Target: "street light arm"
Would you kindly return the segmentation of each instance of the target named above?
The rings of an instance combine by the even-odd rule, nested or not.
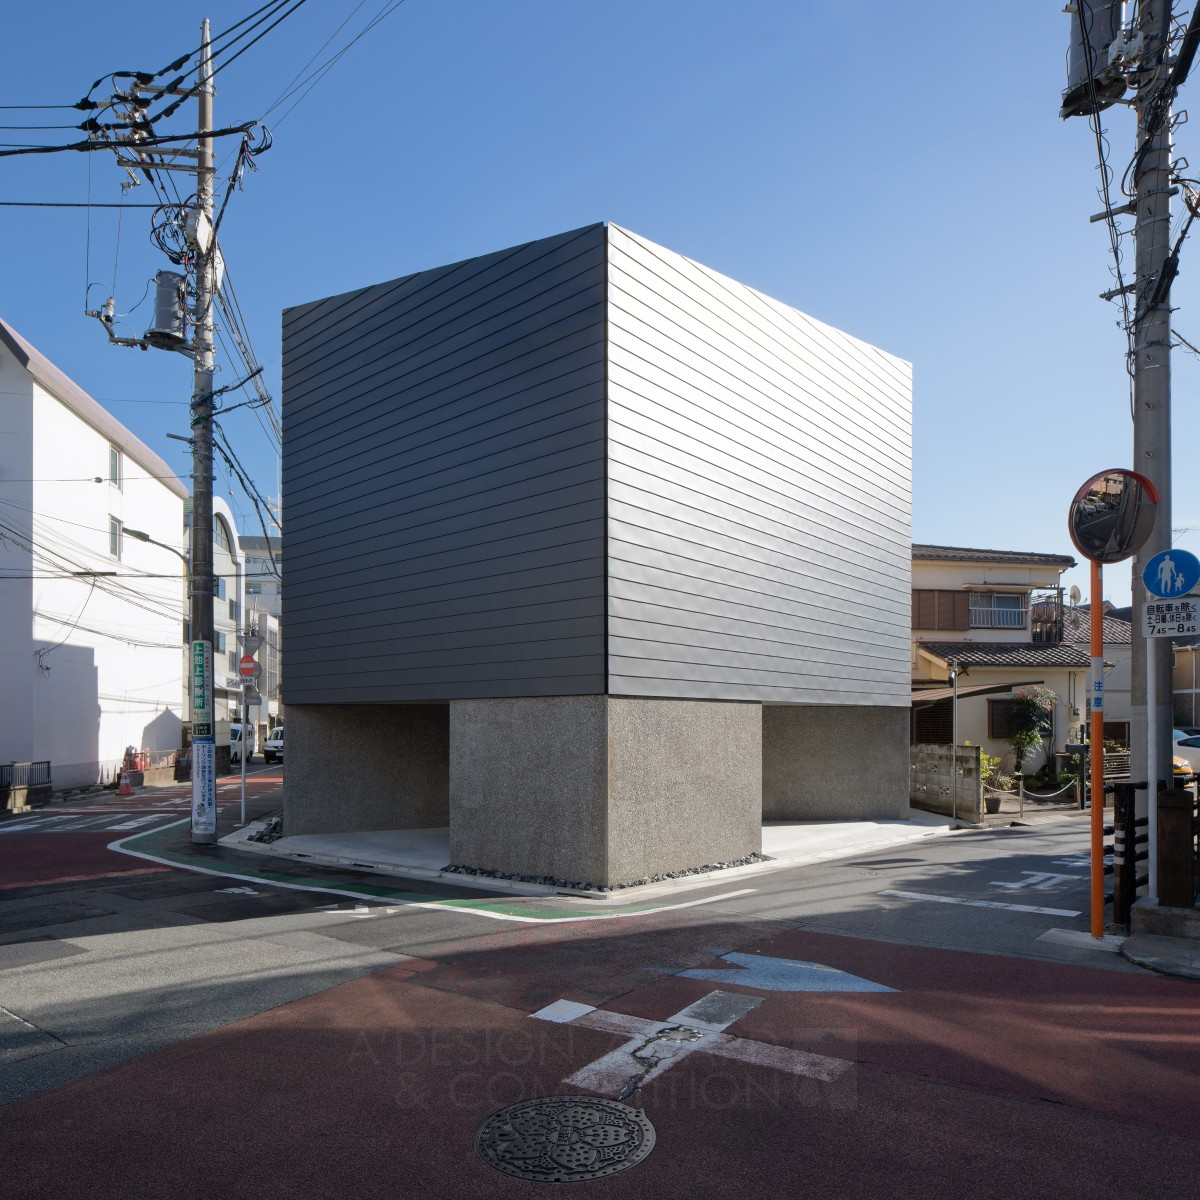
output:
[[[152,537],[144,531],[123,527],[122,533],[142,542],[153,544],[174,554],[184,563],[185,567],[189,566],[188,557],[180,551]]]

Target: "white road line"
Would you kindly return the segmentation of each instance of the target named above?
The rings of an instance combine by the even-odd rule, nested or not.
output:
[[[170,859],[125,848],[124,842],[146,835],[133,834],[108,844],[107,849],[179,870],[219,876],[272,887],[328,895],[340,895],[360,901],[378,898],[347,889],[288,883],[276,880],[266,880],[258,876],[181,864]],[[532,917],[473,908],[462,908],[463,913],[493,920],[544,925],[640,917],[717,902],[757,891],[753,888],[745,888],[679,904],[632,911],[565,917]],[[406,901],[396,897],[388,897],[386,902],[398,907],[431,909],[437,911],[455,911],[455,905],[436,901]],[[190,816],[155,830],[159,832],[190,822]],[[543,897],[514,896],[511,901],[539,899]]]
[[[123,831],[137,828],[148,823],[163,819],[163,814],[152,814],[147,816],[138,817],[128,822],[121,824],[109,826],[110,831]]]
[[[969,899],[930,894],[888,890],[877,894],[881,896],[964,906],[1067,917],[1075,917],[1081,915],[1081,911],[1006,903],[993,901]]]
[[[729,999],[730,994],[717,991],[661,1022],[560,1000],[531,1015],[535,1018],[621,1034],[631,1040],[568,1076],[563,1083],[611,1097],[624,1097],[666,1071],[692,1053],[701,1052],[747,1064],[768,1067],[832,1083],[853,1065],[845,1060],[723,1034],[723,1030],[746,1014],[744,1007],[714,1021],[698,1021],[692,1011],[703,1011],[710,1000]],[[675,1031],[682,1040],[662,1035],[667,1031]]]

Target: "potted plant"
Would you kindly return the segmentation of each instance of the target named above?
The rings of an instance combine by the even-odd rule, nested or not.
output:
[[[984,788],[984,801],[985,811],[989,814],[999,813],[1001,800],[1000,792],[1010,790],[1013,785],[1012,775],[1005,774],[1000,771],[1000,757],[989,755],[981,750],[980,755],[981,782]]]

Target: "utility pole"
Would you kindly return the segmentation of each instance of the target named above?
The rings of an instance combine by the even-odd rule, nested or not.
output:
[[[1170,285],[1175,266],[1171,258],[1171,104],[1167,85],[1173,69],[1168,56],[1172,3],[1168,0],[1144,0],[1138,6],[1137,32],[1142,40],[1141,68],[1137,77],[1137,158],[1131,181],[1135,203],[1136,281],[1132,339],[1134,383],[1133,469],[1146,476],[1159,491],[1157,525],[1133,561],[1132,579],[1133,619],[1131,696],[1133,740],[1133,778],[1146,778],[1149,709],[1154,708],[1155,761],[1170,780],[1172,759],[1171,642],[1164,638],[1145,639],[1139,617],[1147,597],[1140,578],[1148,559],[1172,546],[1171,466]],[[1147,696],[1147,655],[1156,655],[1154,678],[1156,695]],[[1149,780],[1151,804],[1157,794],[1154,780]]]
[[[214,640],[213,586],[213,420],[214,320],[216,243],[213,227],[213,150],[211,137],[198,138],[196,205],[188,227],[188,240],[196,255],[193,353],[194,377],[191,411],[193,499],[190,547],[192,588],[190,611],[194,671],[202,658],[205,673],[204,694],[213,702],[212,644]],[[197,737],[193,728],[193,807],[192,840],[195,844],[216,842],[215,753],[214,726],[209,722],[206,736]],[[198,130],[202,133],[213,129],[213,93],[209,21],[203,20],[198,81]],[[197,658],[196,643],[207,643],[210,649]]]

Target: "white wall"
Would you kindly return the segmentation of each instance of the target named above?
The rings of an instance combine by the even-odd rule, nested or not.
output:
[[[27,699],[34,726],[30,758],[52,760],[56,787],[86,782],[120,762],[125,747],[168,749],[178,747],[184,683],[181,647],[185,597],[183,564],[163,548],[123,537],[118,560],[110,555],[109,522],[111,516],[171,547],[182,547],[182,498],[123,451],[121,487],[108,482],[110,441],[55,397],[34,382],[32,437],[34,572],[30,653],[35,665]]]
[[[0,635],[0,762],[31,761],[33,741],[33,715],[25,699],[36,672],[32,652],[30,613],[33,584],[28,545],[31,521],[33,468],[31,463],[32,379],[0,345],[0,535]]]

